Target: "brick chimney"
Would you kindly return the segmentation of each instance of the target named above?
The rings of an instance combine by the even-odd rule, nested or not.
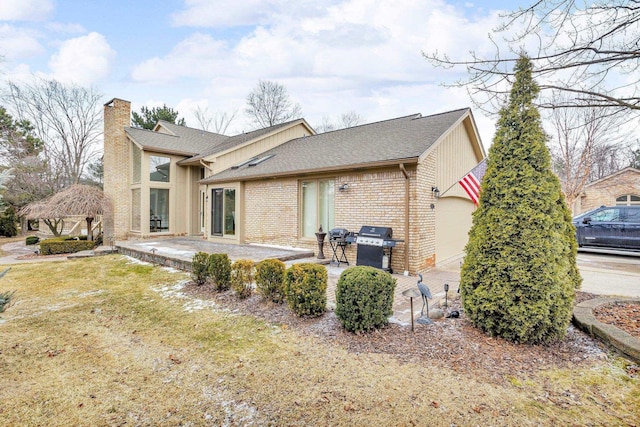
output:
[[[131,102],[115,98],[104,105],[104,188],[104,193],[110,197],[112,204],[112,212],[104,216],[105,241],[109,236],[113,236],[117,239],[125,239],[130,229],[131,214],[130,175],[130,144],[125,134],[124,128],[130,126]]]

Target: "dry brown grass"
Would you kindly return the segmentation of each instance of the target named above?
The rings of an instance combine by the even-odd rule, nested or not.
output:
[[[640,417],[640,383],[617,364],[605,360],[585,368],[548,370],[531,377],[514,372],[511,381],[496,383],[425,364],[405,363],[381,354],[353,353],[312,336],[298,333],[294,328],[274,325],[190,298],[171,285],[187,278],[184,274],[133,263],[117,255],[69,262],[16,265],[0,282],[0,289],[17,289],[17,303],[4,314],[0,323],[0,368],[3,383],[0,389],[0,418],[5,425],[425,425],[634,425]]]

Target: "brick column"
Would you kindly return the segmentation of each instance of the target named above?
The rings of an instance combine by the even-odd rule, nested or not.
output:
[[[127,101],[115,98],[104,105],[104,192],[110,197],[112,204],[112,212],[106,215],[104,222],[105,237],[112,235],[117,239],[125,239],[130,229],[131,210],[130,181],[130,149],[129,142],[125,134],[124,128],[130,125],[131,103]]]

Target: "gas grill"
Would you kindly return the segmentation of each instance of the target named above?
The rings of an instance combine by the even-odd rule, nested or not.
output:
[[[392,238],[392,228],[388,227],[363,226],[356,237],[357,249],[357,258],[356,265],[369,266],[382,269],[391,273],[393,272],[391,267],[392,251],[396,244],[404,240],[396,240]]]
[[[338,267],[342,263],[349,265],[345,252],[347,245],[352,243],[350,238],[354,234],[343,228],[335,228],[330,230],[328,234],[329,242],[333,252],[332,261],[331,259],[330,265],[335,263]]]

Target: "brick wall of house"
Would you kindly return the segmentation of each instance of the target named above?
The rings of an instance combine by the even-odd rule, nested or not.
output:
[[[629,168],[621,172],[600,180],[587,186],[574,209],[574,214],[578,214],[603,205],[610,206],[615,205],[617,197],[630,194],[636,195],[640,195],[640,170]]]
[[[404,239],[404,201],[405,179],[401,169],[397,168],[326,177],[335,179],[335,227],[345,228],[356,233],[364,225],[393,227],[393,238]],[[244,239],[246,243],[256,243],[273,244],[312,249],[317,253],[316,239],[302,238],[299,231],[299,179],[277,179],[268,181],[246,182],[244,189],[245,234]],[[404,257],[406,244],[401,243],[393,250],[392,267],[397,272],[404,272]],[[414,210],[416,169],[408,169],[412,198],[410,210]],[[355,245],[347,248],[347,257],[353,265],[356,260]],[[331,250],[327,241],[324,252],[327,257],[331,257]],[[337,187],[346,182],[348,186],[347,191],[339,191]],[[410,265],[410,271],[414,272],[415,268]]]
[[[294,179],[277,179],[279,180],[251,181],[244,184],[244,243],[258,243],[280,245],[294,247],[300,247],[297,240],[298,230],[298,181]]]
[[[115,98],[104,106],[104,191],[111,198],[113,209],[112,215],[105,215],[105,236],[113,236],[117,239],[125,239],[130,228],[130,193],[129,189],[130,179],[130,155],[129,144],[125,135],[124,127],[130,125],[131,106],[129,102]]]

